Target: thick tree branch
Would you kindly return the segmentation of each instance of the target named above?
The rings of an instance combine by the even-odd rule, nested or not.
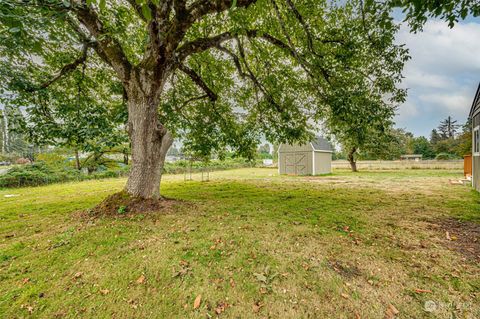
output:
[[[218,98],[217,94],[211,90],[208,86],[203,80],[200,75],[199,75],[192,69],[188,67],[183,64],[179,64],[178,67],[181,71],[191,78],[193,82],[203,90],[212,102],[215,102]]]
[[[111,66],[112,66],[108,58],[102,50],[100,49],[97,41],[93,39],[87,34],[85,32],[82,28],[82,27],[76,19],[69,15],[66,15],[66,19],[68,24],[69,24],[79,37],[82,43],[89,43],[91,46],[104,62]]]
[[[218,47],[220,45],[224,42],[236,38],[242,34],[227,31],[218,35],[210,37],[200,38],[186,43],[178,49],[177,54],[177,60],[182,61],[187,57],[193,54],[202,52],[214,47]],[[265,32],[257,30],[247,30],[243,33],[249,38],[261,38],[279,48],[283,50],[287,51],[287,53],[294,57],[298,56],[296,52],[292,47],[275,37]]]
[[[108,59],[105,61],[112,66],[121,80],[124,82],[128,82],[132,66],[128,60],[118,40],[115,39],[108,34],[94,9],[84,4],[75,7],[75,12],[79,21],[84,25],[91,35],[91,36],[95,38],[98,44],[99,48],[103,53],[103,55],[99,55],[104,59]]]
[[[167,31],[169,36],[167,42],[171,45],[167,48],[167,52],[172,52],[176,49],[183,39],[189,28],[197,21],[207,14],[218,13],[231,9],[235,2],[236,7],[241,7],[245,8],[257,1],[258,0],[197,0],[187,7],[188,0],[169,0],[173,2],[173,6],[175,13],[173,20]]]
[[[87,58],[88,54],[88,48],[92,46],[92,44],[90,43],[84,43],[81,56],[76,59],[72,62],[63,66],[61,70],[58,73],[58,74],[53,77],[49,80],[43,83],[36,87],[29,90],[28,91],[32,92],[37,90],[44,89],[48,87],[69,73],[75,70],[79,65],[84,64]]]
[[[141,5],[137,4],[136,0],[127,0],[127,1],[135,11],[139,17],[139,18],[145,22],[149,22],[148,21],[143,14]]]
[[[232,0],[196,0],[188,9],[190,13],[191,19],[190,23],[192,23],[204,16],[211,13],[217,13],[225,11],[231,8],[234,2],[236,2],[236,7],[242,7],[246,8],[258,0],[236,0],[238,1]]]
[[[187,57],[193,54],[202,52],[209,49],[217,46],[226,41],[234,38],[236,35],[229,31],[228,31],[212,37],[199,38],[195,40],[186,43],[181,47],[177,51],[177,60],[182,61]]]
[[[247,73],[243,72],[241,65],[240,60],[237,55],[228,49],[220,45],[217,45],[217,49],[229,55],[232,59],[239,75],[243,78],[247,77]]]
[[[162,24],[167,25],[170,17],[171,9],[173,4],[173,0],[162,0],[159,5],[157,9],[158,13],[158,17],[160,18],[159,23]]]
[[[237,39],[237,45],[239,50],[239,54],[242,60],[244,65],[247,72],[246,74],[249,79],[253,82],[254,86],[260,90],[271,105],[275,107],[275,108],[278,112],[282,112],[282,107],[277,103],[276,102],[274,98],[268,91],[260,82],[251,69],[248,64],[246,59],[245,52],[245,51],[242,44],[238,38]]]

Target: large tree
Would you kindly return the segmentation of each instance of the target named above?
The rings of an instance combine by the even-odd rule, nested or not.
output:
[[[403,7],[406,19],[409,23],[413,31],[421,30],[426,21],[430,18],[439,18],[447,22],[448,22],[449,27],[453,27],[459,20],[463,20],[470,15],[475,17],[480,16],[480,2],[477,0],[389,0],[385,2],[394,7]],[[367,2],[372,2],[372,0],[367,0]]]
[[[78,67],[87,59],[92,59],[101,67],[108,67],[123,88],[128,114],[128,133],[130,137],[133,161],[126,188],[130,195],[157,199],[160,195],[160,181],[166,152],[172,143],[174,135],[184,135],[186,147],[204,155],[229,145],[237,152],[249,154],[254,151],[259,138],[258,132],[263,131],[269,141],[288,142],[305,139],[313,123],[308,121],[311,117],[318,119],[322,113],[321,109],[333,104],[335,81],[345,80],[352,75],[367,78],[386,78],[380,63],[373,74],[365,74],[363,64],[381,57],[388,46],[392,52],[382,61],[386,70],[390,61],[397,68],[402,62],[402,50],[379,37],[386,28],[389,38],[393,27],[383,13],[370,15],[378,20],[371,33],[360,1],[353,1],[336,8],[326,0],[120,0],[115,1],[73,0],[3,0],[0,5],[0,48],[2,55],[0,73],[5,79],[1,85],[17,94],[24,105],[32,94],[61,84]],[[366,87],[376,96],[388,85],[379,81],[378,85]],[[97,88],[102,89],[105,83],[97,78]],[[95,89],[89,93],[95,98]],[[362,84],[356,80],[352,85]],[[32,105],[39,107],[33,100]]]

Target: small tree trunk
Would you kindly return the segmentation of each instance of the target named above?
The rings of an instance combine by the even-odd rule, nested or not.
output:
[[[79,170],[81,170],[81,166],[80,161],[78,148],[77,150],[76,148],[75,153],[76,169]]]
[[[129,96],[128,106],[129,116],[129,132],[131,144],[132,159],[132,163],[128,179],[125,190],[131,195],[136,197],[157,199],[160,198],[160,183],[166,154],[173,141],[172,135],[158,121],[158,109],[159,101],[154,98],[142,97],[138,90]]]
[[[123,163],[126,165],[128,165],[129,161],[129,156],[128,151],[129,150],[125,149],[123,151]]]
[[[348,154],[348,160],[350,164],[352,171],[353,172],[357,172],[356,160],[355,160],[354,156],[356,152],[356,147],[353,147]]]

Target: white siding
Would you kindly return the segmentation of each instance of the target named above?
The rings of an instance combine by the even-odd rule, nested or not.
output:
[[[330,152],[325,152],[315,151],[315,170],[314,175],[321,174],[326,174],[331,173],[331,169],[332,153]]]

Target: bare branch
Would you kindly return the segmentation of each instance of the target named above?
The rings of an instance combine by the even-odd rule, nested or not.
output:
[[[179,64],[178,67],[180,70],[191,78],[193,82],[203,90],[212,102],[215,102],[218,98],[217,94],[211,90],[208,86],[203,80],[200,75],[199,75],[192,69],[188,67],[183,64]]]

